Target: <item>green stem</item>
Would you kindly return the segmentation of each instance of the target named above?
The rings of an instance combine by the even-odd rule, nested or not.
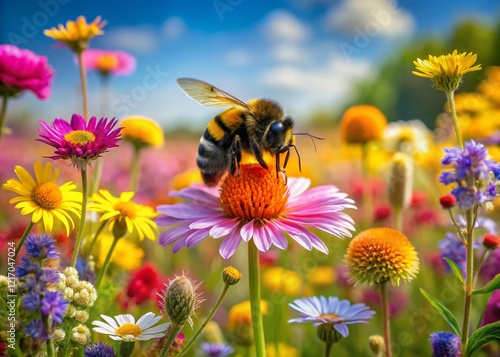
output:
[[[329,357],[330,355],[333,344],[334,343],[326,343],[325,353],[325,357]]]
[[[467,210],[465,214],[467,223],[467,241],[466,250],[467,254],[466,259],[466,277],[465,286],[464,309],[464,317],[463,321],[461,341],[462,347],[462,355],[465,357],[466,353],[471,315],[472,300],[473,284],[473,278],[474,274],[473,270],[473,225],[471,228],[471,224],[474,224],[473,214],[472,210]]]
[[[481,268],[484,262],[490,251],[489,249],[484,249],[484,250],[481,256],[477,265],[473,280],[473,287],[475,287]]]
[[[107,221],[103,221],[105,222],[102,222],[95,234],[93,239],[89,247],[88,251],[88,255],[91,255],[92,253],[93,248],[96,242],[99,235],[107,223]]]
[[[402,220],[402,209],[400,208],[394,208],[394,229],[400,232],[402,232],[403,227]]]
[[[141,148],[134,147],[131,164],[130,167],[130,175],[131,179],[130,184],[130,191],[136,192],[138,186],[140,173],[140,169],[139,160]]]
[[[49,338],[46,343],[47,355],[49,357],[53,357],[55,356],[53,340],[52,338]],[[50,318],[44,318],[45,326],[47,333],[49,334],[52,328],[51,325]]]
[[[175,339],[175,338],[181,329],[182,326],[176,325],[172,325],[172,328],[171,333],[164,348],[163,349],[161,354],[160,357],[166,357],[169,350]]]
[[[85,120],[89,120],[88,113],[88,108],[87,87],[87,82],[85,69],[83,65],[82,55],[83,51],[77,54],[77,56],[79,71],[81,82],[81,86],[83,105],[83,113]]]
[[[448,209],[449,214],[452,221],[457,230],[457,232],[462,240],[463,243],[466,244],[466,239],[463,234],[461,229],[460,228],[460,227],[455,220],[453,215],[451,209]]]
[[[464,145],[463,142],[460,128],[456,111],[454,99],[454,91],[446,91],[447,100],[450,108],[450,113],[452,117],[457,141],[461,149],[464,149]]]
[[[369,181],[368,162],[369,151],[368,144],[362,144],[362,176],[363,186],[362,190],[363,190],[362,194],[364,219],[364,224],[369,225],[372,220],[373,204],[371,182]]]
[[[251,309],[252,323],[255,345],[256,355],[259,357],[266,357],[263,323],[261,308],[260,276],[259,275],[259,258],[258,251],[252,240],[248,244],[248,255],[249,277],[249,290]]]
[[[230,285],[229,284],[225,284],[225,285],[218,300],[217,301],[207,317],[203,323],[182,350],[177,356],[178,357],[179,357],[183,356],[194,343],[203,330],[212,318],[215,313],[218,309],[223,299],[227,292]]]
[[[27,237],[34,226],[35,224],[34,222],[30,221],[29,225],[28,225],[23,234],[16,248],[14,257],[14,261],[16,261],[19,253]]]
[[[114,250],[117,243],[120,238],[121,237],[114,237],[114,239],[106,257],[102,267],[101,268],[95,285],[96,289],[99,287],[104,277],[107,270]]]
[[[385,344],[386,352],[386,357],[391,357],[392,355],[391,347],[390,324],[390,318],[389,305],[386,288],[386,283],[382,283],[380,286],[380,292],[382,308],[383,327]]]
[[[8,96],[4,95],[6,96],[3,96],[2,104],[2,108],[0,114],[0,140],[1,140],[3,132],[3,127],[4,127],[7,109],[7,104]]]
[[[103,164],[104,158],[102,157],[98,157],[94,162],[94,168],[92,180],[92,186],[89,192],[89,196],[90,195],[99,190],[100,181],[102,174]]]
[[[72,267],[75,267],[80,247],[82,243],[85,224],[86,222],[86,215],[88,196],[87,168],[81,168],[82,188],[82,205],[81,216],[74,249],[71,264]]]

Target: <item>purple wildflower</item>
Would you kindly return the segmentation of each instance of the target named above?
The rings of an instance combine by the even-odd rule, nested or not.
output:
[[[116,357],[116,353],[112,347],[102,342],[98,342],[94,344],[89,346],[85,346],[84,355],[86,357]]]
[[[495,290],[492,295],[486,307],[486,308],[481,325],[482,326],[493,323],[499,321],[500,321],[500,290]]]
[[[433,351],[432,357],[461,357],[461,343],[459,337],[454,334],[450,332],[438,332],[430,334],[430,341]]]
[[[230,355],[234,352],[234,348],[231,346],[227,344],[221,343],[208,343],[206,342],[201,344],[201,353],[203,356],[212,357],[225,357]]]

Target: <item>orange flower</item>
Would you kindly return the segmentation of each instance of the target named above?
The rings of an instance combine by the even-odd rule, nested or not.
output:
[[[360,285],[364,284],[369,285],[372,283],[381,284],[390,281],[392,285],[399,285],[400,280],[407,281],[411,281],[417,274],[419,270],[419,261],[417,253],[415,249],[408,239],[402,233],[390,228],[380,227],[366,230],[360,233],[354,238],[350,242],[345,259],[346,264],[350,273],[351,281],[356,285]]]
[[[387,126],[387,120],[383,113],[377,108],[371,105],[358,105],[350,108],[345,112],[341,120],[341,136],[344,142],[352,144],[364,144],[373,140],[380,140],[383,136],[385,127]]]

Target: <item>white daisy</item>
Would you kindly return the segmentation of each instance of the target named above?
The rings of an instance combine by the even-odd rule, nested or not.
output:
[[[403,151],[411,154],[416,152],[425,153],[429,151],[429,143],[432,133],[421,120],[411,120],[409,121],[399,121],[390,123],[385,129],[383,142],[383,146],[388,150],[395,151]]]
[[[99,327],[93,328],[93,331],[100,333],[109,335],[110,339],[117,340],[133,341],[142,340],[149,340],[155,338],[160,338],[164,336],[169,324],[170,323],[166,323],[154,326],[162,317],[161,315],[155,317],[155,313],[149,312],[144,315],[136,322],[134,316],[128,314],[118,315],[113,318],[102,314],[100,318],[105,319],[106,323],[98,320],[92,322],[92,324]]]

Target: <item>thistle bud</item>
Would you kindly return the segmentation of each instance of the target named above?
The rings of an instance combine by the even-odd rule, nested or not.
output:
[[[394,209],[404,209],[408,207],[410,203],[413,184],[413,165],[410,157],[404,153],[398,152],[393,157],[388,189],[389,201]]]
[[[238,283],[242,276],[241,272],[239,271],[235,268],[231,266],[228,266],[223,269],[223,271],[222,275],[224,283],[228,285],[234,285]]]
[[[183,326],[187,321],[192,327],[192,315],[193,315],[198,302],[196,293],[197,285],[193,285],[190,279],[185,275],[180,275],[171,281],[163,294],[164,300],[164,308],[165,312],[169,317],[171,321],[174,325]]]

